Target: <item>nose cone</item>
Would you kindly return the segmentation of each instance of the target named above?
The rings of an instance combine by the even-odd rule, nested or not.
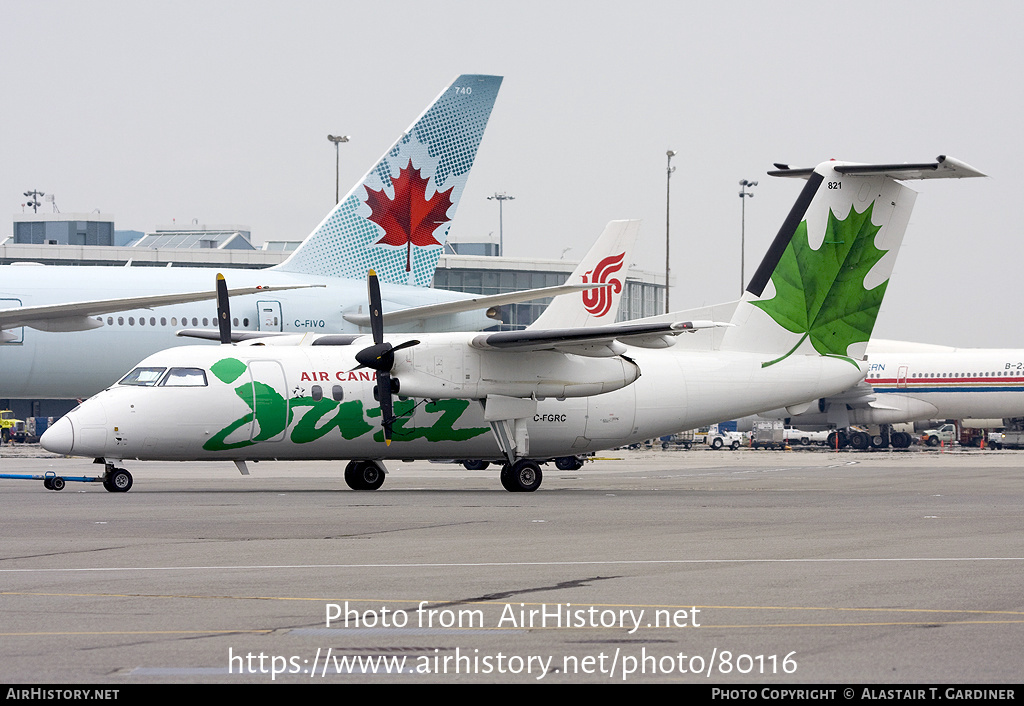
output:
[[[45,431],[40,440],[42,447],[51,452],[66,455],[71,454],[73,448],[74,436],[74,431],[71,420],[66,416],[59,419]]]

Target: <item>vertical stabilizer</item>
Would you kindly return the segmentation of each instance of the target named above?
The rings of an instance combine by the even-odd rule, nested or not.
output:
[[[372,268],[383,282],[429,287],[502,80],[500,76],[462,75],[447,87],[375,165],[277,270],[306,274],[363,279]]]
[[[909,218],[917,193],[896,180],[984,175],[964,164],[941,156],[936,163],[905,165],[865,165],[828,161],[811,170],[783,168],[771,175],[800,177],[808,180],[768,252],[750,282],[722,342],[722,350],[765,352],[764,366],[772,365],[794,354],[817,354],[861,359],[864,355]]]
[[[553,329],[603,325],[615,322],[626,277],[633,255],[633,248],[639,231],[640,220],[611,222],[564,284],[607,283],[608,286],[556,297],[529,329]]]

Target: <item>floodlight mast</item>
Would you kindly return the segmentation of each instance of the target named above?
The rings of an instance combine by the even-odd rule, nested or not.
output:
[[[334,144],[336,149],[336,204],[340,201],[339,192],[339,172],[340,160],[338,147],[340,143],[346,143],[350,141],[350,136],[346,135],[342,136],[336,136],[328,134],[327,139]]]
[[[672,173],[676,170],[671,165],[671,159],[678,153],[671,149],[666,151],[667,161],[666,192],[666,221],[665,290],[665,313],[669,313],[669,290],[670,262],[669,258],[670,252],[670,180]]]
[[[759,183],[756,181],[749,181],[744,179],[739,182],[741,186],[741,191],[739,195],[742,204],[741,209],[741,267],[740,296],[742,299],[745,285],[745,207],[746,199],[755,196],[752,192],[747,191],[748,187],[755,187]]]

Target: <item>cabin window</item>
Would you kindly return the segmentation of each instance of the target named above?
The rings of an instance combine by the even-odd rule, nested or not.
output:
[[[204,370],[199,368],[171,368],[167,375],[161,383],[161,386],[188,387],[207,386],[207,379]]]
[[[321,385],[313,385],[311,389],[311,397],[315,402],[319,402],[323,397],[323,391]]]
[[[332,396],[334,400],[339,402],[343,400],[343,391],[342,386],[338,385],[334,385],[332,389]]]
[[[148,386],[152,386],[156,385],[166,368],[158,367],[141,367],[133,369],[130,373],[120,380],[118,384],[123,385]]]

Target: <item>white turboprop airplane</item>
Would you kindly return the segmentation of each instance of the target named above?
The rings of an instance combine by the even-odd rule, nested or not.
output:
[[[872,340],[868,347],[868,372],[866,379],[841,394],[822,398],[806,412],[792,416],[780,408],[758,415],[765,418],[786,418],[795,426],[806,428],[829,426],[843,430],[852,425],[878,427],[870,433],[862,431],[838,432],[840,438],[830,437],[830,444],[850,445],[858,449],[887,447],[906,448],[913,442],[910,433],[891,430],[891,425],[931,419],[1018,419],[1024,417],[1024,349],[972,349],[892,341]]]
[[[896,179],[980,176],[979,172],[958,161],[941,157],[936,163],[913,165],[859,165],[830,161],[808,170],[784,170],[808,179],[714,351],[672,350],[673,334],[720,326],[712,321],[678,323],[636,322],[612,326],[559,328],[581,322],[563,301],[526,331],[384,336],[373,285],[370,290],[373,336],[314,335],[222,346],[176,348],[149,356],[119,382],[58,420],[42,437],[43,447],[58,453],[92,457],[105,464],[104,485],[110,491],[127,490],[133,481],[122,460],[232,460],[244,474],[246,459],[350,459],[345,478],[352,489],[377,489],[384,480],[384,459],[466,458],[503,461],[501,480],[507,491],[534,491],[541,483],[539,460],[599,450],[778,407],[802,412],[816,399],[845,391],[862,379],[867,369],[862,358],[917,194]]]
[[[235,301],[235,332],[357,332],[369,325],[365,310],[365,275],[371,267],[381,276],[387,325],[410,331],[475,330],[496,324],[485,312],[504,304],[549,296],[579,288],[555,288],[487,297],[428,288],[502,80],[498,76],[462,75],[449,85],[283,264],[265,270],[221,270],[239,293],[261,292]],[[181,328],[212,325],[216,309],[206,300],[213,299],[210,268],[162,268],[12,265],[0,267],[0,398],[68,399],[96,394],[142,357],[166,348],[187,343],[174,335]],[[284,288],[291,292],[269,295]]]

